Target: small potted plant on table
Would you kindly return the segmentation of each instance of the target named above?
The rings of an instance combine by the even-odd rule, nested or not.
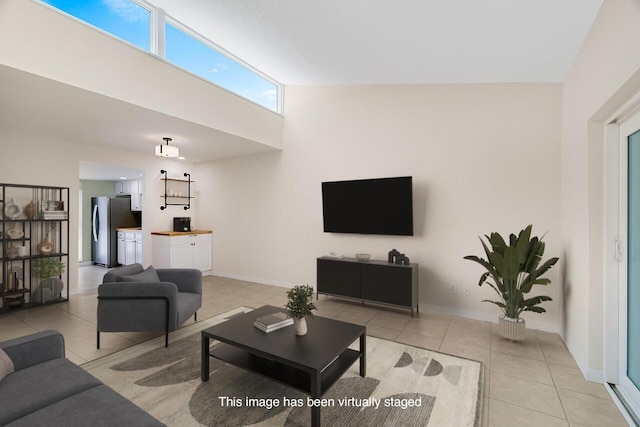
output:
[[[550,279],[540,277],[559,261],[557,257],[551,258],[539,266],[545,247],[545,243],[537,237],[531,237],[532,225],[529,225],[517,235],[510,234],[508,246],[500,234],[494,232],[485,237],[492,249],[480,237],[487,259],[474,256],[467,256],[463,258],[481,264],[487,271],[480,276],[479,285],[486,283],[493,288],[500,297],[500,301],[483,300],[497,305],[503,310],[503,315],[499,317],[499,331],[502,336],[513,341],[522,340],[525,336],[525,320],[519,317],[522,312],[529,311],[542,314],[546,310],[538,305],[545,301],[551,301],[551,297],[539,295],[525,300],[525,294],[529,293],[534,285],[546,285],[550,283]],[[492,278],[493,284],[486,279]]]
[[[300,336],[306,335],[307,331],[306,316],[309,315],[313,316],[312,310],[317,308],[312,301],[313,293],[313,288],[307,285],[298,285],[287,291],[288,301],[285,307],[289,316],[294,319],[294,323],[296,334]]]

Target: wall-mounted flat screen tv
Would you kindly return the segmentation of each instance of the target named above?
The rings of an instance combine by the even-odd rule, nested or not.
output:
[[[322,183],[323,218],[324,232],[393,235],[413,235],[412,177],[400,177],[326,182]]]

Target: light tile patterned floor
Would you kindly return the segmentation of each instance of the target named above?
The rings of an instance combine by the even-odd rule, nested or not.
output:
[[[356,323],[366,324],[369,335],[483,361],[485,365],[483,426],[623,426],[627,425],[603,386],[585,380],[560,337],[556,334],[530,330],[524,341],[515,344],[498,336],[495,324],[435,313],[421,312],[412,319],[408,311],[322,296],[318,302],[318,315]],[[47,329],[60,330],[65,337],[67,357],[78,364],[118,351],[158,335],[145,333],[101,333],[101,350],[95,348],[96,332],[95,328],[97,300],[95,294],[71,296],[70,302],[0,315],[0,341]],[[203,306],[198,313],[199,319],[211,317],[241,306],[257,307],[266,304],[282,306],[286,303],[286,289],[231,279],[209,276],[203,279]],[[106,270],[98,267],[82,267],[80,277],[82,287],[87,288],[98,283]]]

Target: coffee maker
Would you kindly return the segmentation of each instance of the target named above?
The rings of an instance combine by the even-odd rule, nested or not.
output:
[[[176,232],[186,232],[191,231],[191,218],[189,217],[174,217],[173,220],[173,231]]]

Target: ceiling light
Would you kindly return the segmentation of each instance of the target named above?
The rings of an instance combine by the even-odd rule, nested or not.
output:
[[[118,178],[121,180],[125,180],[128,178],[126,177],[122,177],[122,176]]]
[[[181,160],[185,160],[185,157],[181,156],[179,156],[178,159]]]
[[[169,146],[169,141],[172,141],[172,138],[164,137],[165,145],[159,145],[155,146],[155,155],[162,157],[179,157],[179,151],[177,147],[173,146]]]

